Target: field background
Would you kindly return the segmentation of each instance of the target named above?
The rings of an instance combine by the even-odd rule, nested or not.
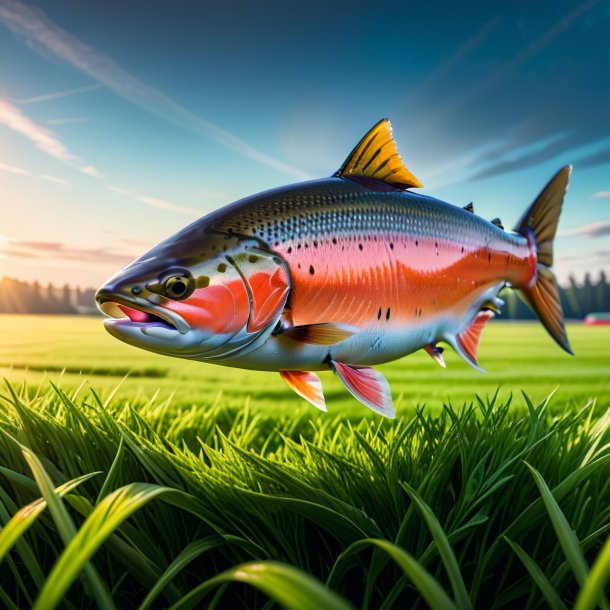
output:
[[[0,603],[14,609],[66,607],[140,608],[269,608],[269,596],[288,610],[431,607],[436,610],[515,607],[593,610],[605,586],[610,566],[610,328],[570,324],[568,330],[576,358],[563,353],[536,323],[492,322],[485,331],[479,355],[488,374],[477,373],[447,348],[445,371],[422,352],[380,367],[392,386],[398,416],[393,422],[379,417],[353,399],[330,372],[322,374],[329,414],[321,413],[294,394],[276,374],[244,371],[150,354],[117,341],[104,330],[101,317],[34,315],[0,315],[0,374],[9,382],[0,392]],[[558,388],[549,403],[543,399]]]
[[[121,343],[106,332],[100,317],[32,315],[0,315],[0,375],[15,384],[27,379],[32,389],[41,384],[47,390],[46,378],[60,382],[62,389],[73,389],[85,381],[104,397],[121,383],[118,397],[124,400],[147,401],[158,391],[156,403],[170,399],[173,405],[220,405],[241,407],[247,399],[254,410],[278,410],[284,414],[306,404],[288,388],[277,374],[242,370],[160,356]],[[443,370],[423,351],[380,367],[390,383],[398,412],[424,405],[437,411],[449,399],[455,407],[473,401],[476,394],[483,396],[492,395],[498,387],[501,400],[524,389],[535,403],[558,388],[549,408],[556,412],[576,409],[595,398],[599,409],[610,405],[610,327],[568,324],[568,332],[576,357],[568,356],[552,341],[539,323],[492,321],[484,331],[479,353],[479,363],[489,372],[483,375],[471,368],[448,347],[444,353],[447,369]],[[321,374],[329,411],[334,414],[347,414],[354,417],[367,416],[369,412],[351,397],[331,372]]]

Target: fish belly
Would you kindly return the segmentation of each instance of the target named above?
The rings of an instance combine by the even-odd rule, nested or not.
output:
[[[371,366],[395,360],[412,353],[435,341],[443,341],[460,333],[469,325],[484,303],[496,297],[504,283],[498,283],[472,294],[471,300],[464,312],[445,311],[419,321],[404,324],[374,325],[363,329],[341,342],[330,346],[315,345],[302,343],[280,335],[272,335],[261,345],[245,354],[236,354],[230,359],[216,361],[217,364],[264,371],[293,370],[326,370],[330,360],[358,366]]]

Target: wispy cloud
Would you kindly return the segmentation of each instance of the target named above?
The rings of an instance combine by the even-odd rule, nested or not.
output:
[[[31,172],[23,168],[13,165],[0,162],[0,170],[18,175],[27,176],[31,175]]]
[[[64,179],[49,175],[40,175],[39,177],[43,180],[44,180],[51,183],[62,185],[66,185],[70,184],[70,182]]]
[[[67,180],[53,176],[49,175],[39,175],[34,173],[27,169],[10,164],[0,162],[0,171],[3,171],[17,175],[24,176],[32,176],[50,182],[57,184],[64,185],[71,184]]]
[[[81,167],[80,170],[82,173],[98,179],[104,178],[104,174],[103,174],[93,166],[89,165],[83,167]]]
[[[140,80],[122,68],[111,58],[96,51],[46,17],[40,9],[28,6],[17,0],[0,0],[0,17],[12,31],[30,43],[36,43],[104,85],[121,97],[168,122],[213,140],[225,147],[245,157],[299,178],[307,178],[308,174],[257,149],[210,121],[199,116],[180,105],[168,96]]]
[[[51,119],[47,120],[47,124],[55,126],[59,125],[70,124],[74,124],[85,123],[88,119],[85,117],[68,117],[66,118]]]
[[[486,22],[471,36],[461,43],[451,55],[440,63],[437,67],[430,71],[424,79],[410,91],[406,104],[413,104],[424,99],[429,91],[434,89],[436,85],[441,84],[446,76],[460,62],[479,47],[497,28],[502,21],[502,17],[496,17]]]
[[[169,202],[152,197],[135,193],[125,188],[114,186],[106,186],[107,190],[114,193],[134,200],[149,206],[165,210],[189,215],[199,217],[201,212],[192,208],[180,206]]]
[[[560,233],[560,237],[566,237],[581,236],[590,239],[598,238],[610,235],[610,221],[600,221],[565,230]]]
[[[596,193],[591,196],[592,199],[597,199],[610,198],[610,191],[601,191]]]
[[[577,160],[574,164],[576,168],[581,169],[587,168],[594,167],[599,165],[610,164],[610,147],[599,151],[590,155]]]
[[[37,96],[18,100],[17,103],[22,105],[43,102],[67,97],[101,89],[102,85],[97,83],[90,85],[71,89]]]
[[[588,0],[578,5],[553,24],[538,37],[518,51],[511,60],[485,76],[461,97],[455,102],[462,104],[499,81],[504,79],[539,54],[556,38],[565,31],[582,15],[594,7],[600,0]]]
[[[0,242],[0,251],[5,257],[24,258],[50,258],[62,260],[75,260],[88,263],[103,264],[125,264],[136,258],[128,254],[115,252],[107,248],[73,248],[59,242],[33,241],[22,240],[6,237]]]
[[[76,155],[69,151],[53,131],[39,125],[23,113],[20,108],[5,100],[0,99],[0,124],[18,133],[28,139],[39,149],[54,158],[89,175],[98,177],[99,172],[91,166],[87,165]]]
[[[543,53],[548,59],[552,49],[561,54],[560,38],[569,33],[571,41],[584,39],[583,27],[572,27],[600,4],[599,0],[587,0],[550,13],[560,14],[529,40],[514,35],[514,19],[503,20],[502,38],[511,31],[514,46],[511,54],[507,55],[503,44],[489,44],[489,70],[480,70],[480,64],[465,66],[455,65],[443,81],[435,86],[434,95],[429,95],[408,114],[418,111],[418,119],[409,124],[411,137],[420,147],[419,160],[436,168],[447,159],[463,156],[484,141],[504,140],[504,144],[497,148],[491,147],[476,158],[472,158],[467,170],[468,180],[507,173],[547,161],[562,153],[602,140],[606,136],[607,112],[603,102],[608,94],[601,81],[581,75],[582,66],[575,62],[566,61],[561,64],[565,69],[560,78],[552,79],[543,86],[536,85],[529,91],[512,91],[510,83],[527,82],[531,85],[531,71],[523,69]],[[585,80],[592,93],[589,99],[566,90],[566,84],[580,79]],[[592,164],[604,161],[598,158],[584,161]],[[443,133],[442,139],[434,136],[439,131]],[[535,145],[540,142],[547,142],[541,148]],[[440,141],[442,149],[432,146]],[[553,105],[553,112],[548,112],[549,103]]]

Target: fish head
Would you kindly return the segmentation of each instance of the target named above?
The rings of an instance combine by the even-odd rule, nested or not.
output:
[[[285,261],[265,248],[263,244],[254,239],[202,230],[195,224],[163,242],[125,267],[105,283],[96,293],[98,308],[108,316],[104,326],[115,337],[132,345],[158,353],[197,360],[213,360],[234,355],[257,340],[268,336],[277,325],[289,294],[290,282]]]

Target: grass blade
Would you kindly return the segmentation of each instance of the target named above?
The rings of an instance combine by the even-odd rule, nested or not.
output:
[[[322,609],[343,610],[353,610],[353,606],[333,591],[316,579],[302,571],[289,565],[271,561],[261,561],[242,564],[230,569],[206,581],[190,592],[170,608],[170,610],[182,610],[196,606],[201,607],[198,603],[207,593],[216,587],[225,583],[240,582],[250,585],[262,591],[288,610],[318,610]]]
[[[38,499],[18,510],[6,525],[0,532],[0,563],[12,547],[27,530],[31,526],[47,507],[47,503],[43,497]],[[55,489],[56,494],[61,498],[87,480],[99,473],[91,473],[72,480],[60,486]]]
[[[57,493],[50,478],[38,457],[28,448],[21,445],[22,452],[33,474],[42,495],[46,501],[50,512],[64,544],[69,545],[76,535],[76,528],[65,506]],[[91,586],[91,595],[95,598],[100,608],[115,608],[108,590],[92,564],[85,562],[84,569],[86,580]],[[55,604],[44,602],[45,610],[54,608],[61,599],[60,597]]]
[[[372,545],[387,553],[401,569],[407,578],[411,581],[422,596],[433,610],[457,610],[456,604],[452,601],[439,583],[434,578],[419,562],[416,558],[400,547],[386,540],[378,539],[366,539],[355,542],[339,556],[334,565],[328,579],[329,585],[338,580],[342,580],[345,573],[346,561],[365,548]]]
[[[400,484],[410,497],[415,504],[427,525],[438,549],[439,554],[447,571],[451,585],[453,591],[456,599],[456,604],[459,609],[465,610],[472,607],[470,599],[457,561],[447,537],[434,513],[413,488],[404,482],[400,482]]]
[[[113,492],[107,496],[97,505],[67,546],[50,573],[34,605],[34,610],[41,610],[55,607],[62,599],[77,576],[102,543],[119,527],[121,523],[149,501],[163,493],[172,492],[173,489],[145,483],[132,483]]]
[[[588,568],[584,557],[582,553],[578,539],[558,505],[551,491],[538,471],[533,466],[526,464],[532,474],[541,494],[543,501],[560,544],[577,580],[582,587],[588,576]]]
[[[227,538],[217,535],[212,535],[189,544],[174,560],[151,589],[139,607],[139,610],[146,610],[153,602],[156,598],[178,573],[184,569],[188,564],[207,551],[219,546],[230,542]]]
[[[610,580],[610,538],[609,536],[597,557],[591,569],[588,577],[577,598],[574,606],[574,610],[593,610],[602,599],[607,605],[608,601],[605,597],[605,589],[607,584]]]
[[[535,561],[523,550],[521,546],[505,537],[506,541],[519,558],[538,587],[543,595],[551,610],[566,610],[565,606],[556,590],[553,587],[551,583]]]

